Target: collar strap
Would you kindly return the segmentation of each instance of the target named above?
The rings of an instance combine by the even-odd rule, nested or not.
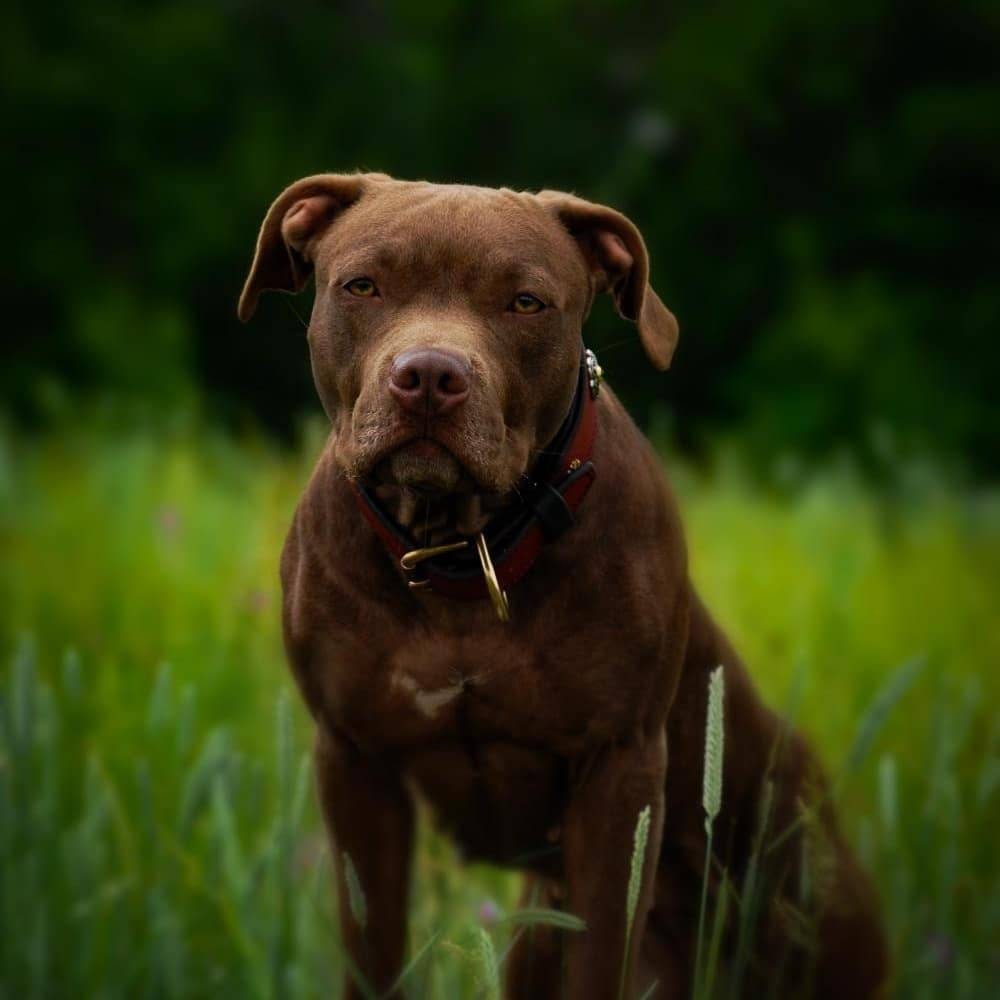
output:
[[[502,591],[520,581],[532,567],[545,543],[559,537],[575,523],[575,514],[597,475],[591,460],[597,427],[596,400],[603,374],[592,351],[584,349],[574,400],[560,429],[537,463],[514,487],[518,502],[492,519],[478,539],[462,539],[450,544],[421,549],[408,531],[392,519],[367,486],[351,483],[360,511],[404,573],[411,588],[429,588],[449,598],[474,600],[491,597],[501,613],[493,582],[500,587],[502,604],[506,604]]]

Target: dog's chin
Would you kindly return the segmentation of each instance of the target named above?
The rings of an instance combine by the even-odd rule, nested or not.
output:
[[[466,492],[474,488],[474,481],[456,457],[438,442],[423,438],[408,443],[395,450],[379,463],[377,472],[380,481],[420,492],[442,495],[458,492]]]

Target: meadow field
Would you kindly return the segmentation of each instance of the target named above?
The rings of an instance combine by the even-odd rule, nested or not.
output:
[[[329,998],[342,973],[327,856],[311,785],[309,723],[285,669],[280,645],[277,561],[283,534],[321,439],[315,430],[291,453],[254,438],[236,439],[181,420],[173,429],[72,429],[33,440],[0,432],[0,998]],[[792,713],[820,748],[834,780],[845,827],[879,883],[896,956],[895,997],[982,998],[1000,996],[1000,885],[996,860],[1000,812],[1000,493],[955,489],[940,472],[909,466],[875,490],[843,464],[766,489],[726,458],[699,472],[665,458],[684,509],[696,583],[741,650],[768,699]],[[516,912],[517,878],[482,866],[462,867],[451,848],[422,823],[405,985],[411,998],[491,997],[510,937],[534,917]]]

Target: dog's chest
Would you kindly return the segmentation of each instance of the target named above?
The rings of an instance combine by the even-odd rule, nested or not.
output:
[[[354,690],[350,705],[344,704],[350,721],[370,729],[359,735],[363,742],[415,749],[439,739],[465,745],[498,741],[521,746],[541,746],[569,754],[607,735],[629,710],[628,700],[607,666],[584,658],[588,650],[538,645],[508,637],[446,636],[418,635],[388,651],[364,673],[363,688]]]
[[[472,640],[428,638],[415,639],[390,654],[384,678],[392,713],[404,716],[423,731],[441,734],[451,733],[463,739],[497,734],[514,735],[530,720],[524,688],[533,671],[529,653],[520,649],[501,650]]]

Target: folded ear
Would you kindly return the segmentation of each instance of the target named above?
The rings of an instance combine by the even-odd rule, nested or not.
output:
[[[594,278],[596,291],[610,291],[621,317],[637,323],[642,344],[652,363],[660,370],[668,368],[680,333],[676,319],[650,286],[648,254],[640,232],[628,218],[613,209],[557,191],[542,191],[536,196],[549,208],[577,241]]]
[[[321,174],[298,180],[280,194],[267,212],[259,234],[254,258],[240,298],[237,313],[240,320],[246,322],[253,316],[261,291],[276,290],[297,293],[304,287],[313,271],[312,251],[316,240],[326,229],[337,215],[360,198],[365,187],[365,175]]]

